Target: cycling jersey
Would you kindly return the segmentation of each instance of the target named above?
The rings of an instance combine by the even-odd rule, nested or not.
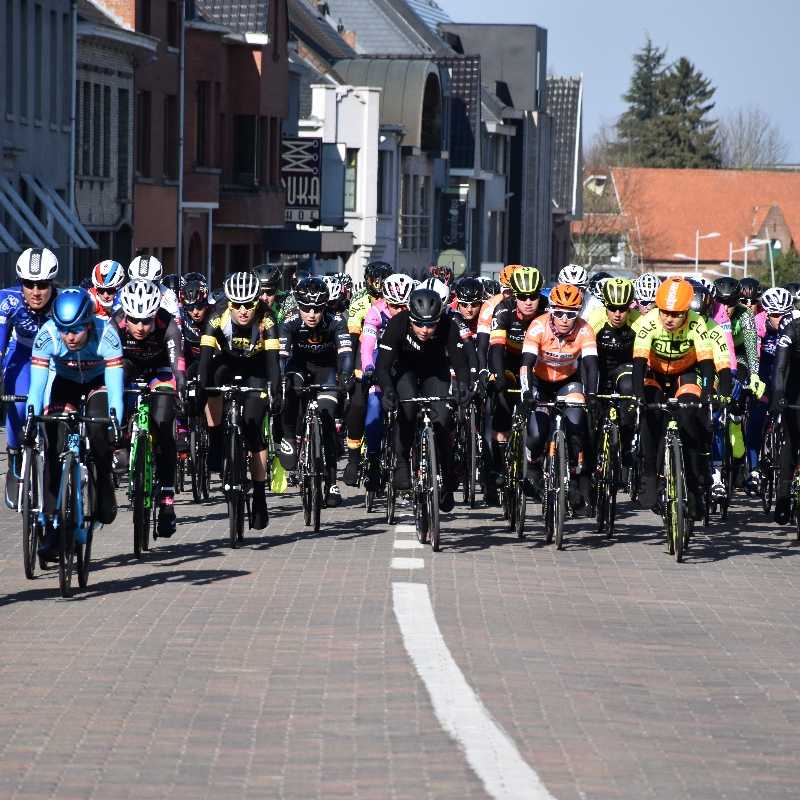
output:
[[[99,302],[98,297],[98,289],[94,286],[92,286],[87,290],[93,300],[95,305],[95,313],[97,317],[104,319],[109,319],[119,306],[117,299],[117,293],[115,293],[111,307],[106,307]]]
[[[540,313],[539,308],[531,318],[522,318],[517,309],[517,302],[513,297],[500,303],[496,306],[492,320],[490,339],[490,347],[498,346],[504,349],[510,357],[517,359],[521,356],[525,334],[530,324]]]
[[[551,315],[547,313],[532,321],[525,334],[523,346],[523,358],[526,365],[531,360],[524,356],[532,356],[534,360],[532,365],[535,378],[550,383],[559,382],[574,376],[578,371],[580,358],[597,357],[597,346],[594,332],[589,324],[583,319],[577,319],[571,331],[564,335],[557,333],[553,325]],[[521,369],[521,387],[527,389],[529,368]],[[587,380],[588,390],[593,391],[594,381]]]
[[[735,355],[730,349],[726,332],[722,327],[712,320],[704,320],[707,328],[708,336],[712,346],[715,369],[718,372],[724,369],[729,369],[736,372],[736,360]]]
[[[370,307],[365,317],[359,342],[360,366],[362,372],[369,369],[374,369],[377,353],[377,346],[383,331],[390,318],[385,300],[379,298]]]
[[[123,353],[121,341],[116,329],[112,324],[98,319],[90,329],[86,345],[78,351],[71,351],[63,341],[56,327],[55,322],[51,320],[44,325],[35,339],[31,361],[31,383],[28,401],[33,407],[34,414],[41,414],[44,407],[48,404],[51,385],[51,370],[57,376],[77,384],[88,384],[103,376],[108,394],[108,407],[114,409],[118,420],[121,424],[123,408]]]
[[[649,312],[634,323],[633,328],[636,333],[633,355],[634,359],[645,359],[652,371],[666,375],[678,375],[694,367],[698,361],[713,360],[713,350],[704,320],[697,312],[690,310],[683,326],[672,332],[666,330],[661,323],[658,308]]]
[[[758,374],[758,338],[756,333],[754,317],[748,310],[741,306],[729,307],[717,302],[714,307],[711,316],[722,328],[730,331],[732,345],[735,353],[736,360],[749,369],[751,373]]]
[[[316,327],[310,329],[299,315],[282,323],[279,328],[280,354],[282,361],[291,363],[291,368],[302,368],[306,363],[318,366],[338,366],[338,371],[349,375],[353,368],[353,356],[351,340],[344,322],[342,318],[326,312]]]
[[[198,323],[194,321],[185,309],[181,307],[180,312],[181,328],[181,332],[183,340],[183,346],[184,358],[187,365],[195,363],[200,358],[201,340],[206,321]],[[207,313],[206,318],[207,321],[209,316]]]
[[[596,334],[608,321],[607,310],[605,306],[593,309],[587,320]],[[626,325],[631,326],[641,316],[641,312],[636,308],[629,308]]]
[[[6,288],[0,291],[0,353],[8,354],[10,341],[15,348],[23,348],[29,352],[40,329],[49,318],[52,302],[56,295],[55,288],[50,301],[41,311],[34,311],[26,305],[21,287]]]
[[[365,289],[351,300],[347,317],[347,329],[351,336],[360,336],[366,316],[373,302],[373,298]]]
[[[496,308],[505,298],[504,295],[501,293],[491,297],[483,303],[478,317],[477,334],[486,334],[488,337],[491,333],[493,316]]]
[[[595,333],[599,365],[600,381],[604,391],[612,391],[614,383],[614,374],[617,369],[624,364],[631,364],[633,357],[633,350],[636,334],[629,323],[618,328],[614,327],[608,322],[604,312],[604,319],[600,325],[596,327],[592,326]]]

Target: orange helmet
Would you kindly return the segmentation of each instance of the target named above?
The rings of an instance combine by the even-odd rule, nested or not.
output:
[[[582,306],[583,302],[583,292],[578,288],[570,284],[560,283],[555,286],[551,291],[549,297],[549,303],[551,307],[579,310]]]
[[[499,275],[499,282],[503,288],[511,288],[511,277],[515,270],[516,270],[522,265],[512,265],[504,266]]]
[[[663,281],[657,290],[655,302],[658,308],[663,311],[682,312],[688,311],[691,305],[694,295],[694,291],[692,286],[686,279],[676,276],[672,276]]]

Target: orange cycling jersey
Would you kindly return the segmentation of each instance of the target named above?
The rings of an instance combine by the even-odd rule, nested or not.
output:
[[[496,308],[499,303],[503,301],[504,297],[502,294],[497,294],[485,301],[482,306],[478,319],[477,334],[483,334],[490,335],[493,316]]]
[[[580,357],[597,356],[597,348],[595,334],[588,322],[579,318],[570,332],[563,336],[557,334],[553,327],[550,314],[548,313],[535,319],[528,328],[523,345],[523,354],[528,353],[537,356],[533,371],[536,377],[546,382],[558,382],[569,378],[577,372]]]
[[[650,368],[655,372],[665,375],[675,375],[684,373],[693,368],[697,362],[714,359],[713,345],[709,338],[705,322],[697,312],[689,310],[686,322],[680,329],[670,332],[665,329],[660,320],[659,309],[655,308],[637,320],[632,326],[636,334],[634,345],[633,357],[646,359]]]

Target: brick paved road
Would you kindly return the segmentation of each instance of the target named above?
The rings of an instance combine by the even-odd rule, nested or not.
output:
[[[130,555],[129,512],[101,534],[89,589],[68,602],[57,598],[57,579],[52,572],[27,582],[22,573],[17,517],[0,510],[0,693],[0,797],[117,798],[482,798],[487,794],[456,745],[443,731],[405,649],[392,606],[392,581],[426,582],[444,640],[474,691],[556,798],[796,798],[800,792],[800,560],[786,530],[777,535],[743,503],[731,513],[731,535],[717,527],[694,541],[688,564],[678,566],[663,552],[647,514],[624,518],[613,544],[571,524],[567,549],[559,554],[537,536],[520,543],[486,510],[446,517],[443,553],[393,550],[395,535],[376,514],[367,518],[356,501],[324,516],[325,530],[317,535],[304,532],[296,495],[271,502],[274,517],[267,536],[252,536],[240,551],[227,549],[224,507],[179,504],[180,532],[140,563]],[[424,557],[421,570],[391,570],[396,555]]]

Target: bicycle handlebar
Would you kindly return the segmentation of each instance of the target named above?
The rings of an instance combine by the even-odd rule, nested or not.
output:
[[[12,394],[10,395],[4,395],[0,396],[0,403],[12,403],[23,402],[27,401],[28,397],[26,396]]]
[[[35,422],[52,423],[57,422],[71,422],[75,423],[80,422],[96,424],[100,424],[117,425],[115,417],[96,417],[77,414],[79,412],[69,411],[56,414],[33,415],[32,418]]]
[[[207,392],[217,392],[221,394],[226,393],[263,393],[267,391],[267,387],[254,387],[235,385],[225,385],[221,386],[211,386],[205,387]]]
[[[538,408],[547,408],[560,409],[576,407],[577,408],[586,408],[587,406],[586,402],[576,401],[557,400],[555,401],[536,401],[535,406]]]
[[[403,403],[410,403],[431,404],[435,402],[444,402],[455,403],[454,398],[448,397],[429,396],[427,397],[417,397],[402,399],[398,402]]]
[[[611,394],[600,394],[596,395],[596,399],[603,401],[635,401],[639,398],[631,395],[626,395],[613,393]]]

